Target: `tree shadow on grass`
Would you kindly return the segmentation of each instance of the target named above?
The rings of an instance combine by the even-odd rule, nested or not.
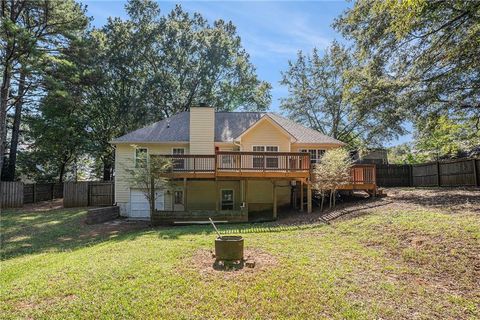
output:
[[[148,226],[144,223],[109,223],[94,225],[88,225],[84,222],[87,212],[87,208],[72,208],[70,209],[60,209],[38,212],[24,212],[19,210],[7,212],[3,212],[0,218],[1,260],[5,260],[15,257],[31,254],[46,252],[59,252],[72,250],[117,238],[124,237],[129,233],[138,233],[138,235],[148,230]]]
[[[64,252],[98,244],[107,241],[130,241],[145,235],[154,235],[163,240],[174,240],[184,236],[194,236],[201,235],[217,237],[211,225],[196,225],[157,227],[151,227],[148,222],[130,221],[122,219],[95,225],[88,225],[84,222],[88,208],[72,208],[70,209],[58,209],[43,211],[30,211],[26,212],[21,210],[3,212],[0,218],[1,260],[5,260],[25,255],[47,252]],[[240,235],[260,233],[273,233],[317,228],[326,224],[318,218],[316,221],[302,221],[286,224],[281,221],[234,224],[219,224],[220,233],[224,235]]]
[[[88,225],[84,222],[87,212],[87,208],[73,208],[69,209],[60,209],[38,212],[25,212],[20,210],[7,212],[3,212],[0,219],[1,253],[1,261],[25,255],[47,252],[64,252],[98,244],[107,241],[130,241],[145,235],[155,235],[164,240],[174,240],[184,236],[195,235],[217,236],[210,225],[201,225],[158,227],[150,227],[148,222],[130,221],[119,219],[113,221],[95,225]],[[274,222],[267,223],[222,224],[218,226],[222,235],[234,234],[241,235],[245,234],[279,232],[315,228],[322,224],[283,225]]]

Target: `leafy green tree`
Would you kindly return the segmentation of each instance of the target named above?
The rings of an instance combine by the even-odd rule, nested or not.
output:
[[[166,15],[162,15],[156,2],[148,0],[130,0],[126,6],[128,19],[110,19],[104,27],[93,31],[91,36],[96,46],[96,54],[92,62],[103,76],[101,82],[90,90],[87,96],[88,110],[96,156],[103,163],[105,170],[104,178],[108,179],[108,174],[113,166],[113,150],[109,143],[111,139],[150,123],[160,120],[182,111],[187,111],[193,105],[204,102],[220,110],[231,110],[239,108],[247,110],[265,110],[270,102],[270,85],[259,80],[233,24],[220,20],[210,24],[198,13],[192,14],[185,12],[179,5]]]
[[[159,156],[149,156],[145,153],[139,155],[135,163],[131,162],[125,168],[125,170],[129,176],[130,183],[140,189],[149,203],[150,211],[150,218],[151,222],[155,209],[155,202],[159,194],[155,190],[164,190],[171,189],[171,181],[163,175],[171,171],[172,165],[172,160]]]
[[[40,177],[43,181],[47,177],[53,177],[61,183],[70,170],[75,169],[80,161],[85,158],[87,153],[91,152],[89,119],[85,113],[86,106],[85,93],[96,81],[96,75],[88,66],[88,57],[85,53],[85,44],[83,40],[70,42],[69,47],[59,53],[56,59],[51,60],[43,78],[43,84],[45,95],[40,101],[37,109],[26,117],[26,124],[28,125],[27,138],[28,147],[22,155],[21,171],[24,175]],[[36,160],[33,164],[31,159]],[[77,172],[73,175],[77,177]]]
[[[415,149],[414,145],[411,143],[404,143],[387,149],[388,153],[388,160],[389,164],[411,164],[422,163],[428,161],[428,157],[426,155],[418,153]]]
[[[335,197],[337,188],[341,185],[346,184],[350,181],[351,177],[350,169],[352,165],[352,161],[348,151],[341,148],[327,150],[323,156],[320,163],[316,164],[313,170],[313,188],[320,191],[322,200],[321,201],[321,209],[323,212],[324,198],[325,192],[330,191],[330,202],[329,204],[330,208],[335,205]]]
[[[421,128],[417,128],[414,136],[417,153],[422,155],[429,160],[438,160],[442,158],[454,158],[462,152],[466,152],[470,150],[474,147],[480,145],[480,132],[474,129],[472,121],[461,122],[457,119],[452,119],[444,115],[439,117],[430,117],[418,123]]]
[[[474,120],[475,129],[480,130],[480,45],[480,2],[455,0],[451,1],[433,1],[425,0],[395,1],[359,0],[341,16],[337,19],[334,25],[347,39],[354,42],[360,65],[348,73],[353,80],[348,91],[353,93],[355,102],[385,111],[385,114],[399,114],[410,117],[414,121],[423,118],[460,112]]]
[[[26,0],[5,1],[1,1],[1,11],[0,44],[3,48],[0,52],[0,63],[2,67],[2,72],[0,102],[0,176],[4,165],[4,160],[7,136],[7,116],[10,110],[14,108],[14,115],[11,145],[10,150],[10,162],[8,166],[8,179],[14,179],[16,155],[24,98],[27,93],[38,86],[30,83],[41,78],[45,60],[56,56],[59,50],[74,37],[78,30],[82,30],[88,25],[88,20],[85,15],[85,9],[73,0],[60,1],[40,0],[36,1]]]
[[[318,50],[314,49],[311,55],[306,55],[300,51],[295,62],[289,61],[289,69],[282,73],[281,84],[286,85],[289,91],[289,96],[281,100],[281,108],[286,111],[291,118],[303,123],[320,132],[340,140],[354,147],[364,144],[380,144],[382,140],[403,132],[395,117],[386,115],[373,108],[355,104],[345,98],[348,83],[345,74],[354,67],[356,62],[348,50],[343,46],[335,42],[321,56]]]

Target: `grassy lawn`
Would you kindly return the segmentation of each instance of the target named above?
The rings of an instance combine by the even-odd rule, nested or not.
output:
[[[211,250],[214,236],[208,226],[126,230],[110,230],[99,232],[97,227],[83,225],[84,210],[55,210],[43,212],[8,212],[1,215],[2,256],[0,277],[1,295],[0,318],[59,318],[180,318],[184,319],[213,318],[326,318],[349,319],[393,318],[426,319],[432,318],[473,319],[480,317],[480,220],[478,214],[468,213],[445,214],[437,210],[400,210],[377,208],[353,218],[342,218],[331,223],[296,226],[241,225],[221,226],[226,232],[239,233],[246,238],[246,248],[260,250],[270,255],[275,262],[267,268],[259,265],[255,272],[202,272],[192,258],[201,250]]]

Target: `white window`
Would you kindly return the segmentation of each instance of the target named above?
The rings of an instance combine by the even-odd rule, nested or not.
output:
[[[135,157],[134,161],[135,163],[135,167],[139,167],[145,163],[148,159],[148,149],[146,148],[136,148],[135,151]]]
[[[279,160],[277,156],[269,157],[267,155],[266,160],[266,167],[269,168],[278,168]],[[266,146],[266,151],[269,152],[278,152],[278,146]]]
[[[321,159],[325,152],[325,150],[321,149],[301,149],[300,152],[310,153],[310,162],[313,164],[318,163],[322,160]]]
[[[185,155],[185,149],[183,148],[172,148],[172,154],[174,155],[172,163],[174,171],[175,170],[180,170],[185,169],[185,158],[180,156]],[[177,157],[174,156],[179,156]]]
[[[234,191],[231,189],[222,189],[221,192],[221,210],[233,210],[234,208]]]
[[[262,156],[254,156],[253,159],[253,167],[256,168],[278,168],[278,157],[276,156],[266,156],[265,159],[266,162],[264,164],[264,157]],[[277,146],[253,146],[253,151],[256,152],[277,152],[279,151],[279,147]]]
[[[263,156],[254,156],[253,159],[253,168],[264,168],[264,160]],[[254,151],[252,152],[265,152],[265,146],[253,146],[252,150]]]

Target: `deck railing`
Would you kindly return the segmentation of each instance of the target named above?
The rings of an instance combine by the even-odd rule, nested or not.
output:
[[[279,176],[285,173],[294,178],[297,173],[302,177],[309,177],[312,166],[309,153],[285,152],[217,152],[216,154],[210,155],[159,155],[172,160],[171,174],[193,174],[201,176],[207,174],[214,176],[218,174],[224,176],[233,175],[254,175],[257,173],[263,173],[271,175],[279,174]],[[351,184],[376,184],[376,179],[375,164],[354,164],[351,169]]]
[[[301,172],[305,174],[310,172],[310,157],[308,153],[280,152],[218,152],[213,155],[158,155],[172,160],[172,173],[214,174],[220,172],[224,174],[232,173],[253,172],[285,172],[290,173]]]
[[[354,164],[351,168],[350,170],[351,174],[351,183],[354,184],[372,184],[376,183],[376,169],[374,164]]]
[[[309,154],[305,153],[281,152],[219,152],[215,155],[217,156],[216,171],[234,171],[263,172],[267,171],[274,172],[295,172],[299,171],[306,172],[310,170],[310,161]]]
[[[161,155],[161,156],[172,160],[172,172],[182,172],[205,173],[215,173],[215,155]]]

